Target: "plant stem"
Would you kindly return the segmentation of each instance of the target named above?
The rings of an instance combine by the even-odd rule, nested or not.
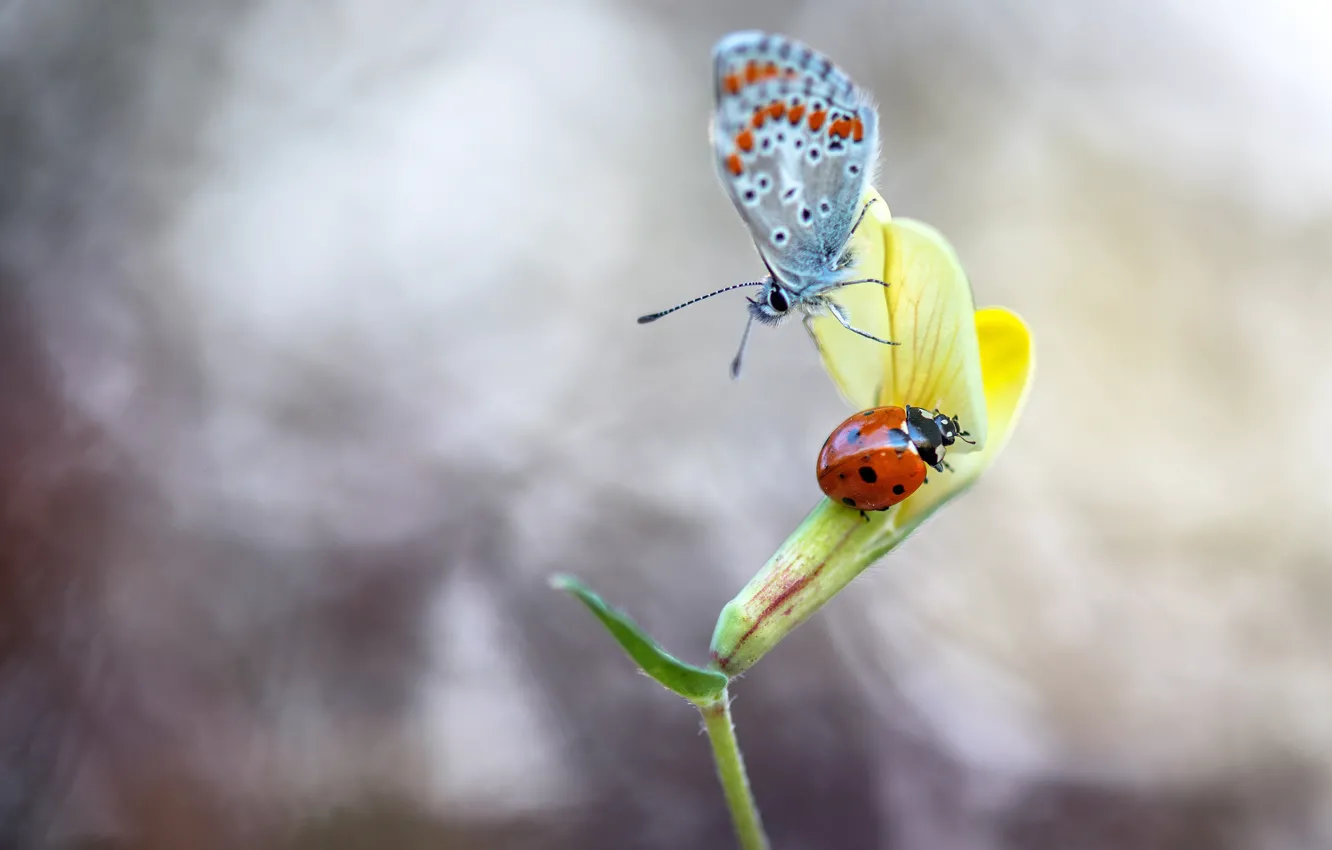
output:
[[[744,850],[768,850],[769,846],[751,790],[732,723],[727,692],[724,688],[715,701],[698,704],[712,748],[718,772],[740,846]]]

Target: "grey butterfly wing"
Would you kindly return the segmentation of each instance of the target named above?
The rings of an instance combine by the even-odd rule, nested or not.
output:
[[[847,76],[820,53],[784,37],[748,31],[723,38],[714,52],[716,106],[713,118],[713,143],[719,175],[764,259],[776,275],[795,291],[832,288],[831,271],[847,242],[860,210],[859,201],[870,181],[878,150],[878,120],[875,108]]]

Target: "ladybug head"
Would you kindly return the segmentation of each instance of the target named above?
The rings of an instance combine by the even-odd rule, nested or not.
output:
[[[941,414],[936,411],[933,420],[940,430],[942,437],[942,445],[951,447],[958,438],[966,443],[974,445],[974,441],[967,439],[970,435],[967,431],[961,429],[960,423],[956,418]]]

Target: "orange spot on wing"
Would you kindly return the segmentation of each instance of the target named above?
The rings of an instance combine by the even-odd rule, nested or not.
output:
[[[727,170],[736,176],[740,176],[743,172],[743,166],[739,154],[733,153],[726,158],[725,163]]]
[[[790,122],[793,126],[799,124],[805,112],[805,106],[801,103],[791,107],[787,114]]]
[[[750,60],[746,65],[745,74],[745,80],[747,84],[753,84],[759,79],[759,69],[757,64],[754,60]]]
[[[808,123],[810,130],[816,132],[820,130],[826,118],[826,110],[819,109],[812,111],[809,117]]]
[[[832,137],[847,138],[852,132],[853,124],[851,120],[847,119],[843,119],[834,121],[830,124],[829,133]]]
[[[776,77],[778,73],[778,68],[775,62],[769,62],[764,68],[762,77],[765,79]]]
[[[754,110],[751,123],[754,128],[761,128],[764,124],[767,117],[767,111],[765,107],[760,107]]]
[[[754,140],[752,132],[747,129],[739,132],[735,138],[735,143],[739,149],[747,153],[753,150],[754,144]]]
[[[862,121],[858,116],[854,118],[853,125],[853,140],[856,142],[861,142],[864,138],[864,126]]]
[[[767,107],[768,115],[775,120],[782,118],[785,112],[786,108],[785,104],[780,101],[775,101]]]
[[[725,76],[724,81],[724,88],[727,93],[731,95],[737,95],[742,87],[741,78],[736,74],[732,73]]]

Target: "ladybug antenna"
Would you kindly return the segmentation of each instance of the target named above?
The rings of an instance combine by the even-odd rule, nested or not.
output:
[[[649,323],[698,302],[726,292],[745,287],[764,286],[766,282],[749,282],[736,284],[728,286],[702,296],[696,297],[666,310],[651,314],[642,316],[637,319],[638,324]]]
[[[742,360],[747,344],[754,317],[753,313],[750,313],[745,326],[738,351],[731,363],[730,371],[732,379],[738,379],[741,370]]]
[[[956,437],[971,445],[975,445],[975,440],[966,439],[971,436],[969,432],[961,429],[960,423],[956,417],[953,417],[953,422],[958,431]]]
[[[968,431],[962,429],[958,416],[941,416],[937,407],[934,409],[936,421],[941,418],[954,429],[954,437],[963,441],[971,445],[975,445],[975,441],[966,438],[971,436]]]

